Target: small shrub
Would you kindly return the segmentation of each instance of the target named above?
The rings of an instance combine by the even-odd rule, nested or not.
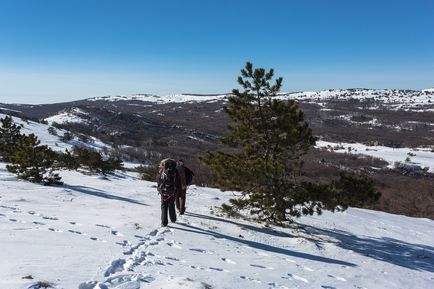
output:
[[[48,131],[51,136],[52,135],[57,136],[57,131],[55,127],[51,126],[48,128]]]
[[[60,139],[64,142],[68,142],[72,140],[73,140],[73,135],[69,132],[65,132],[62,138]]]
[[[142,174],[142,180],[150,181],[152,182],[156,181],[158,174],[158,167],[156,166],[150,166],[144,167],[146,166],[141,166],[137,168],[137,171]]]

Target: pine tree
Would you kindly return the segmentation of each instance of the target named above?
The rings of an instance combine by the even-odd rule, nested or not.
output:
[[[0,120],[1,124],[0,131],[0,160],[7,162],[11,162],[15,154],[15,150],[23,136],[21,133],[22,126],[14,123],[12,117],[8,116]]]
[[[79,164],[86,167],[90,170],[88,171],[104,174],[104,175],[118,169],[123,169],[123,165],[120,159],[115,157],[111,157],[111,156],[106,159],[104,159],[102,155],[97,151],[92,149],[79,147],[75,145],[73,149],[73,154]]]
[[[340,181],[330,185],[322,185],[298,181],[303,165],[301,157],[316,143],[308,124],[304,119],[304,115],[294,100],[280,100],[278,96],[282,83],[282,78],[278,78],[272,83],[274,75],[273,68],[266,72],[264,68],[253,69],[253,65],[248,62],[238,78],[238,83],[243,87],[243,91],[233,89],[233,95],[228,98],[228,106],[224,108],[233,123],[228,126],[229,134],[221,139],[227,150],[207,154],[202,158],[217,176],[217,185],[224,190],[233,190],[242,192],[241,197],[230,200],[231,206],[225,205],[224,208],[239,209],[249,209],[251,214],[257,215],[261,219],[280,224],[293,216],[297,217],[306,214],[321,213],[322,209],[336,210],[350,205],[356,198],[337,185]],[[341,202],[335,198],[342,195],[347,195],[346,199]],[[366,198],[363,194],[358,200],[363,203]]]
[[[54,162],[55,157],[55,153],[45,145],[40,145],[40,142],[34,134],[23,136],[15,152],[12,165],[7,166],[8,171],[12,172],[17,174],[19,178],[25,179],[37,183],[44,183],[48,184],[53,183],[59,183],[60,178],[57,174],[53,174],[51,168]],[[45,175],[48,171],[51,175],[45,176]]]
[[[66,148],[65,153],[60,153],[57,155],[58,167],[61,168],[65,168],[69,170],[76,170],[79,166],[80,165],[77,157],[76,157],[67,149]]]

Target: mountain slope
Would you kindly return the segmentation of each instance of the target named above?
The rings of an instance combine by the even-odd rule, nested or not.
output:
[[[0,238],[2,264],[0,268],[0,288],[25,288],[38,281],[52,282],[54,288],[203,288],[207,283],[213,288],[429,288],[434,279],[434,222],[426,219],[417,219],[366,210],[349,208],[348,212],[301,218],[297,227],[285,229],[260,225],[243,219],[219,217],[215,208],[232,196],[231,192],[224,193],[214,189],[191,187],[187,197],[187,213],[167,228],[159,228],[160,210],[154,183],[141,181],[135,174],[118,173],[107,178],[82,175],[76,172],[62,172],[65,187],[44,187],[18,180],[4,170],[4,164],[0,164],[0,226],[3,233]],[[21,279],[30,275],[34,280]]]
[[[303,217],[291,228],[279,228],[255,223],[242,216],[230,218],[220,215],[218,207],[235,193],[192,186],[187,193],[187,213],[167,228],[160,228],[160,202],[154,183],[142,181],[137,173],[117,172],[109,176],[87,175],[72,171],[60,171],[65,186],[59,187],[46,187],[19,180],[5,169],[6,164],[0,162],[0,230],[5,233],[0,235],[0,259],[5,261],[0,264],[0,288],[17,289],[30,288],[39,281],[49,282],[53,288],[80,289],[116,288],[121,289],[162,288],[428,288],[434,280],[434,220],[419,219],[360,209],[351,208],[344,213],[326,213],[322,216]],[[48,133],[48,125],[14,119],[24,125],[24,133],[36,133],[44,143],[55,149],[62,150],[72,144],[59,142],[59,138]]]

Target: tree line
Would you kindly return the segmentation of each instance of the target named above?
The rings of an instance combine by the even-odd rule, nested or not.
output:
[[[42,145],[41,142],[34,133],[27,135],[20,132],[23,126],[14,122],[12,117],[6,116],[0,120],[0,160],[9,163],[6,167],[8,171],[16,174],[19,178],[27,180],[31,182],[47,185],[58,184],[62,184],[61,177],[54,171],[60,169],[76,170],[83,167],[93,173],[107,174],[117,169],[122,169],[122,161],[118,158],[111,156],[105,157],[99,152],[89,148],[74,146],[71,152],[67,148],[64,152],[54,151],[46,145]]]

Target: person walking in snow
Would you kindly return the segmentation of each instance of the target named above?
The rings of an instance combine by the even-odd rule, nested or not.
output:
[[[179,174],[177,170],[177,164],[175,160],[171,159],[163,159],[160,163],[158,176],[157,183],[157,189],[161,197],[161,226],[168,226],[168,213],[170,218],[171,222],[176,222],[175,200],[178,194],[178,190],[180,186],[180,178]]]
[[[176,207],[181,215],[185,214],[185,210],[186,196],[187,186],[191,184],[192,178],[194,174],[193,173],[190,169],[185,166],[183,160],[179,159],[177,163],[177,171],[179,175],[180,180],[178,190],[178,194],[176,197]]]

